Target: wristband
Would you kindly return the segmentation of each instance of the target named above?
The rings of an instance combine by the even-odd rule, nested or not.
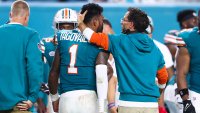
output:
[[[115,106],[115,103],[113,102],[108,104],[108,109],[110,109]]]
[[[57,93],[53,95],[51,93],[50,95],[52,102],[58,100],[59,98],[58,91]]]
[[[188,88],[184,88],[186,89],[181,89],[179,92],[180,96],[183,97],[185,95],[189,95],[189,93]]]

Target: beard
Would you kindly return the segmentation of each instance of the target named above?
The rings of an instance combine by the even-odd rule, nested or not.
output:
[[[131,33],[130,29],[128,29],[122,28],[122,33],[125,34],[130,34]]]
[[[103,25],[102,25],[97,28],[97,32],[98,32],[102,33],[103,29]]]
[[[189,24],[188,27],[189,28],[197,27],[198,26],[197,22],[196,24]]]

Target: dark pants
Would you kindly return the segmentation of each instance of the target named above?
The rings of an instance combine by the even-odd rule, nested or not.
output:
[[[27,111],[21,111],[16,107],[12,108],[14,109],[6,110],[0,110],[0,113],[31,113],[33,112]]]
[[[0,113],[11,113],[12,110],[0,110]]]

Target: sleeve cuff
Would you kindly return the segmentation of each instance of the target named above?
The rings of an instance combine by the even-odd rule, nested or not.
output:
[[[166,84],[158,84],[158,86],[160,89],[164,89],[166,86]]]
[[[35,103],[37,98],[31,97],[29,97],[28,100],[29,100],[33,103]]]
[[[89,42],[91,38],[93,33],[95,32],[91,29],[87,27],[83,32],[83,34],[86,38],[86,40],[87,38]]]

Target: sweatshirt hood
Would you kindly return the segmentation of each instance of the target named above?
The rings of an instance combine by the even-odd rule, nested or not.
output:
[[[137,33],[135,34],[131,34],[130,33],[129,38],[139,52],[146,53],[148,53],[152,51],[153,47],[154,44],[152,39],[147,35],[145,34]],[[135,36],[132,36],[133,35]]]

